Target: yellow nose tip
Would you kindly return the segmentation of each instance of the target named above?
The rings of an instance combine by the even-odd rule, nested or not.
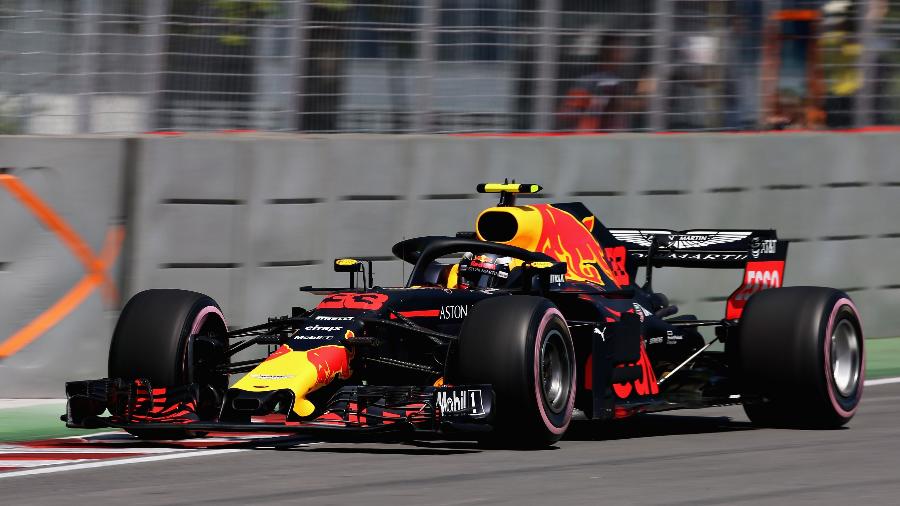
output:
[[[305,417],[311,415],[315,410],[315,405],[307,399],[303,398],[297,398],[294,403],[293,410],[298,416]]]

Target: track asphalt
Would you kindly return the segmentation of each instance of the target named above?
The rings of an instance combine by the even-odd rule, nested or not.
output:
[[[731,504],[838,504],[896,505],[900,492],[900,382],[868,386],[860,410],[847,429],[827,431],[759,429],[751,427],[739,406],[651,415],[610,423],[575,422],[564,440],[552,449],[537,451],[486,450],[467,442],[423,442],[400,444],[309,443],[276,449],[277,438],[249,444],[244,436],[174,444],[145,444],[118,433],[29,443],[27,450],[8,445],[0,449],[32,456],[36,470],[59,468],[45,475],[0,477],[0,496],[5,504],[127,504],[131,506],[181,504],[336,504],[422,504],[437,505],[500,504],[657,504],[682,505]],[[40,466],[52,449],[80,459],[75,463]]]
[[[753,429],[739,406],[641,416],[612,423],[574,422],[566,438],[554,448],[540,451],[486,450],[468,442],[360,443],[322,443],[270,435],[213,434],[209,439],[147,444],[120,432],[70,431],[57,420],[65,405],[59,400],[0,400],[0,496],[5,504],[54,504],[65,502],[121,504],[345,504],[353,502],[370,504],[425,503],[432,505],[483,504],[540,504],[564,501],[567,505],[612,502],[623,504],[900,504],[900,383],[876,379],[900,375],[900,338],[867,341],[867,389],[859,413],[846,430],[824,431]]]

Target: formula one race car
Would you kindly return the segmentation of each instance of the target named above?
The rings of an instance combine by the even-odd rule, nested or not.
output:
[[[499,205],[480,212],[473,232],[408,239],[394,245],[393,254],[414,266],[404,288],[372,287],[372,265],[355,259],[336,259],[334,270],[350,273],[350,288],[300,288],[326,296],[314,309],[293,308],[292,314],[249,328],[228,330],[218,304],[206,295],[183,290],[150,290],[135,294],[122,311],[111,342],[108,379],[66,383],[68,427],[120,427],[141,438],[191,437],[209,431],[278,431],[321,435],[388,433],[405,437],[466,437],[523,446],[550,445],[563,436],[576,409],[590,419],[618,419],[638,413],[741,403],[752,422],[760,425],[833,428],[847,423],[855,413],[863,388],[863,336],[857,311],[847,294],[831,288],[781,287],[788,245],[771,230],[704,230],[608,229],[581,203],[515,205],[516,194],[541,190],[536,184],[480,184],[477,191],[500,193]],[[744,269],[743,283],[729,296],[724,320],[705,320],[678,314],[665,295],[652,291],[652,270],[661,267]],[[269,346],[263,358],[236,361],[232,356],[255,345]],[[715,336],[707,342],[698,330],[713,327]],[[645,282],[639,286],[634,278],[643,266]],[[709,348],[716,340],[725,344],[718,352]]]

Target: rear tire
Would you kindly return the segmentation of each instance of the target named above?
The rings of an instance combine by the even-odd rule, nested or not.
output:
[[[570,422],[575,400],[576,372],[574,349],[568,327],[561,313],[549,300],[541,297],[512,295],[487,299],[475,305],[470,311],[461,328],[454,381],[459,384],[491,384],[495,394],[493,428],[488,443],[517,447],[541,447],[555,443],[563,436]]]
[[[753,423],[764,426],[808,428],[837,428],[844,425],[854,416],[862,395],[864,379],[864,341],[858,313],[849,296],[839,290],[817,287],[791,287],[765,290],[753,295],[745,307],[740,323],[737,356],[743,391],[745,412]]]
[[[201,385],[201,390],[208,389],[224,392],[228,383],[227,376],[214,374],[210,369],[225,356],[218,356],[227,344],[225,321],[218,304],[208,296],[192,291],[166,289],[143,291],[132,297],[121,312],[111,342],[108,367],[109,377],[131,381],[141,378],[148,379],[153,386],[166,387],[182,386],[194,382]],[[140,429],[128,431],[141,439],[180,439],[200,435],[192,431]],[[188,337],[193,334],[209,337],[220,345],[195,346],[193,364],[188,363]],[[198,415],[208,417],[214,408],[198,405]]]

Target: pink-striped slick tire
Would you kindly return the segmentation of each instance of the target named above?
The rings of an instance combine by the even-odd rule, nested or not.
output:
[[[836,289],[817,287],[790,287],[760,291],[749,299],[741,318],[735,349],[745,411],[753,423],[769,426],[813,428],[836,428],[844,425],[854,416],[862,396],[864,380],[864,341],[858,311],[847,294]]]
[[[543,297],[511,295],[482,300],[471,309],[461,329],[457,355],[451,366],[456,369],[450,376],[456,384],[490,384],[495,393],[493,430],[489,437],[491,443],[517,447],[538,447],[553,444],[563,436],[570,422],[575,400],[576,374],[574,347],[565,319],[553,303]]]
[[[225,319],[218,304],[211,298],[203,294],[191,291],[170,289],[154,289],[139,292],[130,299],[121,312],[111,341],[108,367],[109,377],[130,380],[141,378],[149,380],[153,387],[170,387],[196,383],[200,385],[201,403],[197,412],[203,417],[204,410],[215,412],[215,407],[205,406],[204,399],[220,398],[227,387],[227,376],[207,370],[217,363],[226,360],[223,353],[227,347]],[[143,439],[176,439],[197,436],[188,430],[167,431],[148,430],[130,431]],[[196,340],[192,355],[193,363],[188,362],[188,343],[191,335],[204,336],[204,340]],[[206,369],[195,367],[199,364],[206,364]]]

